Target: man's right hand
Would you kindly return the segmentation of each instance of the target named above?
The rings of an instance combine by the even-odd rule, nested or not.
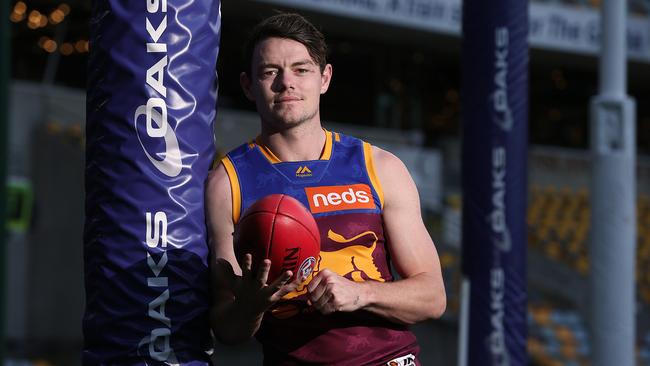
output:
[[[215,268],[217,274],[216,279],[220,288],[229,288],[234,296],[234,302],[239,309],[245,309],[247,314],[251,316],[261,315],[284,296],[289,293],[297,289],[305,279],[297,278],[293,282],[288,282],[294,274],[290,271],[286,271],[277,279],[272,284],[267,284],[268,277],[272,262],[268,259],[264,259],[261,263],[256,273],[253,273],[252,266],[252,254],[245,254],[240,264],[241,266],[242,276],[236,274],[230,262],[222,258],[218,259]]]

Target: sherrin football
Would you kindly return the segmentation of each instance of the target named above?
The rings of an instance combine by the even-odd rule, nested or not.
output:
[[[246,253],[250,253],[252,257],[252,271],[256,274],[260,264],[265,258],[271,259],[271,267],[268,278],[267,283],[271,283],[287,270],[293,271],[294,276],[291,280],[299,276],[308,277],[313,270],[320,253],[320,234],[316,223],[312,215],[302,203],[293,197],[283,194],[272,194],[259,199],[244,212],[239,221],[235,226],[234,239],[235,252],[240,263]]]

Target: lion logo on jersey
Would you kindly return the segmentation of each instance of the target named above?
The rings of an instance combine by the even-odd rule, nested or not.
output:
[[[356,241],[367,241],[369,235],[373,244],[369,247],[359,244],[350,245],[335,251],[321,251],[319,257],[316,261],[316,265],[313,271],[296,291],[290,293],[284,296],[282,301],[272,308],[270,312],[276,319],[286,319],[301,313],[313,311],[313,308],[302,301],[286,301],[307,293],[307,286],[319,271],[326,268],[331,270],[344,277],[357,282],[362,282],[368,280],[385,281],[374,262],[372,255],[377,245],[378,238],[377,234],[372,231],[366,231],[354,236],[350,238],[346,238],[330,229],[327,237],[335,243],[344,244],[352,243]]]
[[[286,295],[283,299],[288,300],[306,293],[306,287],[315,275],[322,269],[327,268],[344,277],[357,282],[362,282],[368,280],[373,280],[383,282],[385,281],[374,262],[372,255],[377,245],[378,238],[377,234],[372,231],[363,232],[350,238],[346,238],[330,229],[327,238],[339,244],[348,244],[363,239],[367,236],[371,236],[373,244],[369,247],[359,244],[350,245],[335,251],[321,251],[314,270],[297,290]]]
[[[326,268],[331,270],[342,276],[357,282],[362,282],[369,279],[383,282],[385,281],[374,262],[372,255],[377,245],[378,237],[373,231],[367,231],[359,234],[351,238],[346,238],[330,229],[328,232],[328,239],[341,244],[345,244],[353,242],[366,236],[372,236],[373,240],[373,244],[369,247],[357,244],[348,246],[333,252],[320,252],[320,259],[314,272],[315,274],[322,269]]]

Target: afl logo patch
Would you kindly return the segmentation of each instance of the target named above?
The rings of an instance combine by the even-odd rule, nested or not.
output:
[[[307,278],[312,272],[313,271],[316,260],[314,257],[308,257],[303,261],[298,270],[298,274],[303,278]]]
[[[407,355],[394,359],[390,361],[385,365],[390,366],[415,366],[416,364],[415,360],[416,360],[415,356],[412,354],[407,354]]]

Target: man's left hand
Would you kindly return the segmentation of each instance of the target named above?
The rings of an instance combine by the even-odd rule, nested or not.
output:
[[[365,292],[365,287],[362,283],[358,283],[345,278],[328,269],[324,269],[317,274],[308,285],[309,299],[312,305],[323,314],[330,314],[337,311],[350,312],[357,310],[364,306],[362,302]]]

